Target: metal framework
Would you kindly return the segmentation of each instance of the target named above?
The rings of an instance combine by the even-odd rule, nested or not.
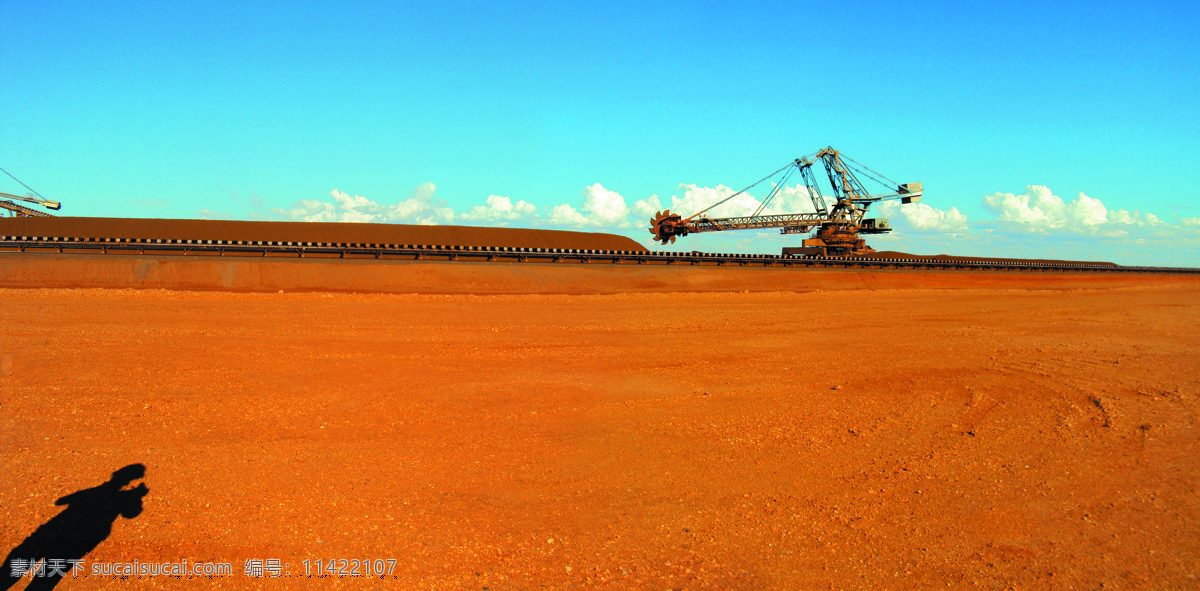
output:
[[[817,234],[803,243],[817,255],[858,255],[873,252],[858,235],[887,233],[892,229],[885,219],[864,218],[869,208],[875,202],[898,199],[905,203],[917,203],[922,195],[921,182],[899,184],[858,163],[830,146],[815,153],[795,160],[757,182],[686,218],[667,210],[657,213],[651,220],[650,233],[663,244],[673,243],[677,238],[692,233],[749,229],[780,228],[783,234],[807,233],[816,228]],[[788,179],[797,171],[816,211],[810,213],[770,214],[762,213],[787,184]],[[760,184],[775,177],[771,191],[752,215],[740,217],[709,218],[707,212]],[[813,166],[819,161],[823,164],[835,204],[830,208],[813,171]],[[882,185],[886,190],[879,194],[869,194],[858,175]]]
[[[8,200],[0,200],[0,208],[7,211],[9,217],[53,217],[51,214],[27,207]],[[5,193],[0,193],[0,197],[16,197]]]
[[[49,209],[58,210],[62,206],[59,202],[47,200],[30,187],[5,170],[0,170],[6,175],[30,191],[29,195],[23,196],[0,192],[0,210],[7,211],[8,217],[52,217],[52,214],[33,209],[16,203],[10,200],[22,201],[39,205]]]

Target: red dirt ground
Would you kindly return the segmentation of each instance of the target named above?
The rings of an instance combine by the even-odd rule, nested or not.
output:
[[[233,563],[233,576],[118,580],[93,574],[64,582],[60,589],[137,588],[709,589],[928,588],[1196,588],[1200,561],[1200,398],[1200,284],[1180,283],[1086,290],[928,289],[827,292],[582,295],[444,295],[262,294],[102,290],[0,290],[0,359],[11,354],[11,369],[0,364],[0,549],[6,553],[59,512],[55,499],[100,484],[122,465],[145,464],[143,513],[117,521],[87,562],[218,561]],[[303,560],[395,558],[394,579],[303,578]],[[290,565],[291,578],[244,577],[243,560],[277,558]]]

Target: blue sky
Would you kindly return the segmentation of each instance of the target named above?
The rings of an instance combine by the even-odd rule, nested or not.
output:
[[[646,241],[642,213],[651,206],[687,205],[743,187],[794,158],[830,144],[899,182],[921,180],[926,190],[922,207],[887,208],[897,232],[871,244],[915,252],[1103,259],[1132,264],[1200,265],[1200,26],[1196,3],[1021,3],[978,7],[956,3],[730,4],[708,3],[421,3],[54,3],[1,0],[0,74],[6,88],[0,112],[0,166],[63,206],[62,215],[340,220],[512,225],[618,231]],[[771,252],[800,238],[744,232],[688,237],[671,248]],[[5,177],[0,192],[25,192]]]

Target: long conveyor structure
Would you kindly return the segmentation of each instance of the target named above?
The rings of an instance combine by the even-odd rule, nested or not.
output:
[[[326,259],[353,259],[499,262],[536,264],[541,263],[737,266],[788,268],[849,268],[945,270],[980,270],[1022,272],[1066,272],[1200,274],[1200,268],[1124,266],[1111,263],[999,259],[964,257],[945,259],[921,257],[901,258],[862,256],[846,257],[692,252],[615,250],[419,244],[400,244],[140,238],[100,238],[33,236],[0,236],[0,253],[38,253],[220,257],[280,257]]]

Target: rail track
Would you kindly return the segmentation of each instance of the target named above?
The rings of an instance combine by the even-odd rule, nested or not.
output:
[[[170,239],[138,239],[26,236],[0,236],[0,253],[58,253],[63,254],[262,257],[329,259],[350,259],[548,263],[730,266],[788,268],[910,269],[956,271],[973,270],[1020,272],[1059,272],[1200,274],[1200,268],[1122,266],[1109,263],[1005,260],[963,257],[954,259],[847,257],[656,251],[644,251],[397,244]]]

